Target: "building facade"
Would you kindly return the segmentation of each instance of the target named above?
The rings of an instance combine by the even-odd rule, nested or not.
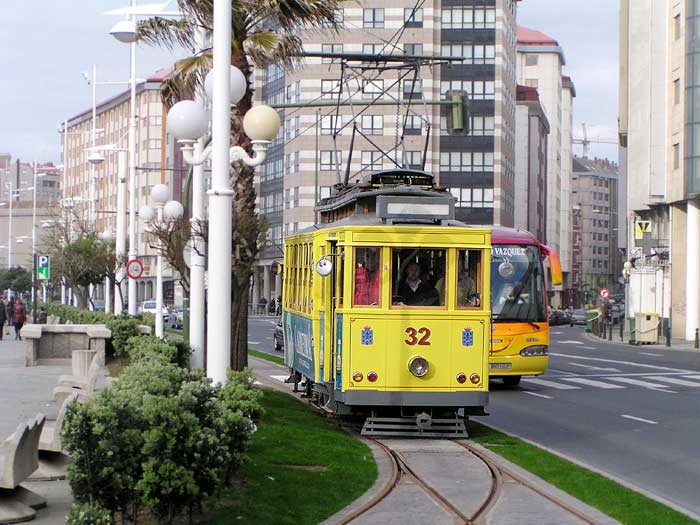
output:
[[[556,292],[552,300],[554,305],[568,304],[571,287],[571,256],[570,245],[571,219],[570,192],[573,100],[575,91],[571,78],[562,76],[562,68],[566,63],[563,50],[556,40],[545,34],[535,30],[519,26],[517,30],[517,80],[519,84],[536,88],[550,126],[547,161],[547,210],[546,243],[559,253],[564,274],[564,282],[561,288],[555,287]]]
[[[518,85],[516,99],[516,115],[515,192],[519,197],[519,202],[526,204],[515,208],[515,227],[529,231],[537,237],[540,242],[546,243],[547,205],[547,149],[549,130],[549,124],[536,89],[532,87]]]
[[[627,179],[628,258],[636,263],[633,273],[652,272],[657,275],[654,297],[650,297],[647,289],[637,289],[635,278],[630,280],[630,304],[633,312],[640,309],[657,311],[674,336],[692,340],[700,323],[700,219],[700,142],[698,138],[700,87],[700,73],[696,58],[699,52],[700,36],[697,31],[700,8],[695,2],[679,0],[620,0],[620,112],[619,127],[621,154]]]
[[[421,2],[419,9],[414,0],[378,0],[340,10],[341,28],[336,35],[329,31],[314,31],[302,36],[307,54],[347,54],[461,57],[462,61],[423,67],[405,74],[415,59],[407,58],[403,64],[368,62],[363,69],[357,61],[344,68],[340,59],[329,56],[307,56],[302,67],[286,71],[274,65],[256,73],[257,97],[267,104],[282,106],[283,127],[257,177],[258,208],[269,220],[269,243],[263,254],[253,284],[252,300],[275,297],[281,293],[281,281],[270,273],[273,263],[282,259],[282,236],[315,224],[314,207],[318,200],[329,195],[333,186],[344,179],[349,164],[349,180],[359,180],[372,171],[399,166],[429,170],[456,197],[456,218],[475,224],[515,225],[515,36],[517,0],[458,0]],[[469,107],[469,132],[448,130],[448,108],[426,103],[447,99],[449,92],[465,92]],[[352,159],[348,153],[356,125]],[[339,97],[348,104],[334,107]]]
[[[573,222],[572,227],[572,286],[575,291],[573,299],[576,305],[595,303],[602,289],[607,288],[611,294],[623,292],[623,286],[619,283],[622,267],[623,257],[618,248],[618,212],[617,208],[619,175],[617,165],[606,160],[573,157],[573,175],[571,181],[571,198]]]
[[[118,178],[118,156],[116,152],[103,152],[105,161],[95,166],[87,161],[92,141],[92,108],[88,108],[67,120],[67,129],[63,138],[66,186],[63,192],[64,204],[69,203],[84,223],[94,223],[96,233],[108,229],[116,232],[116,221]],[[161,82],[170,70],[164,68],[137,85],[136,94],[137,107],[136,196],[136,210],[149,203],[150,190],[154,185],[163,183],[169,186],[173,198],[181,199],[183,182],[186,171],[182,166],[181,155],[173,139],[166,132],[165,117],[167,112],[162,101],[160,93]],[[97,104],[96,112],[97,146],[110,145],[123,149],[127,147],[130,121],[130,91],[126,90]],[[137,242],[136,251],[144,266],[144,273],[137,286],[139,302],[155,297],[156,261],[156,251],[151,246],[154,242],[143,224],[137,224]],[[164,265],[164,295],[166,303],[179,302],[175,296],[175,277],[171,269]],[[103,291],[100,286],[96,297],[102,297]],[[130,228],[127,209],[126,232]],[[129,202],[128,187],[126,201]]]

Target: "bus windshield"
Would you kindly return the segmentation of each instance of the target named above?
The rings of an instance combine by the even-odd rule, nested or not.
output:
[[[545,291],[543,273],[540,258],[539,247],[530,245],[494,245],[491,250],[491,300],[492,312],[494,321],[527,322],[547,322],[545,300]]]

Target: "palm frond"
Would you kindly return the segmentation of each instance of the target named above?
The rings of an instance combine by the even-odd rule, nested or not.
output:
[[[322,26],[326,28],[337,28],[337,17],[341,4],[346,3],[345,0],[239,0],[238,4],[240,9],[249,14],[249,29],[259,29],[261,24],[264,28],[273,27],[279,28],[281,32],[290,33],[309,28]]]
[[[303,47],[300,37],[279,34],[271,31],[262,31],[249,35],[244,44],[244,48],[246,53],[252,60],[255,65],[259,67],[264,67],[274,63],[281,63],[287,67],[297,64],[302,58]]]
[[[194,47],[194,28],[190,22],[185,18],[178,20],[170,20],[157,17],[138,22],[138,29],[139,41],[148,45],[153,45],[162,47],[171,50],[178,46],[193,49]]]
[[[200,54],[179,60],[175,63],[172,71],[163,81],[161,87],[161,97],[165,105],[170,107],[178,101],[191,98],[195,92],[196,88],[202,85],[207,72],[211,69],[212,63],[212,58],[211,49]]]

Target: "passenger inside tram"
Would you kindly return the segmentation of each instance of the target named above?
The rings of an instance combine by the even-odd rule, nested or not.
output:
[[[445,277],[445,250],[415,249],[393,249],[392,253],[394,274],[392,294],[392,304],[396,306],[444,306],[444,294],[439,294],[431,280],[436,282]]]

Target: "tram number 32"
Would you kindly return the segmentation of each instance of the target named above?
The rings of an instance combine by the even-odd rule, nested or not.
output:
[[[416,345],[423,346],[431,346],[429,339],[431,335],[431,331],[427,327],[423,327],[416,329],[412,327],[408,327],[405,331],[408,337],[404,341],[407,345],[412,346]]]

